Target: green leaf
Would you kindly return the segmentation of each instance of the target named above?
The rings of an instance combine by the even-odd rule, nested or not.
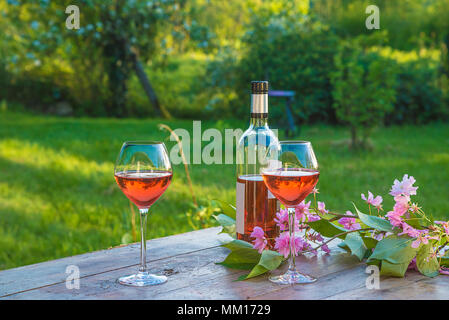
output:
[[[379,267],[379,269],[380,269],[382,261],[381,260],[373,259],[366,262],[367,265],[375,265]]]
[[[131,234],[130,233],[127,233],[123,234],[123,235],[121,239],[121,244],[129,244],[133,242],[133,239]]]
[[[361,260],[363,259],[366,253],[367,249],[364,243],[362,238],[358,232],[354,232],[346,235],[345,242],[345,243],[350,249],[352,254],[356,256]]]
[[[236,239],[236,233],[235,235],[236,231],[235,226],[231,226],[229,227],[222,227],[222,230],[217,234],[227,234],[232,238]]]
[[[396,235],[391,235],[378,242],[373,253],[370,256],[369,260],[375,259],[380,260],[386,260],[391,263],[396,264],[405,263],[409,263],[416,255],[417,249],[411,247],[412,238],[404,237],[399,237]]]
[[[376,247],[379,241],[371,237],[367,236],[363,236],[362,238],[365,245],[367,249],[372,249]]]
[[[248,242],[241,240],[235,240],[233,241],[228,243],[222,246],[232,250],[243,248],[246,249],[252,249],[256,251],[256,250],[252,248],[252,244]]]
[[[232,250],[223,262],[216,263],[230,268],[239,269],[251,270],[257,264],[260,259],[260,254],[254,249],[250,243],[240,240],[234,240],[222,246]]]
[[[445,267],[449,267],[449,257],[441,257],[440,260],[440,265]]]
[[[323,219],[322,219],[315,221],[306,223],[313,229],[325,237],[333,237],[345,232],[349,231],[332,223],[327,220]],[[338,237],[344,240],[345,236],[346,235],[342,235]]]
[[[405,222],[411,226],[417,229],[422,229],[425,224],[425,219],[421,217],[414,213],[410,213],[410,218],[404,219]]]
[[[383,260],[381,264],[381,267],[380,274],[385,276],[402,277],[403,277],[408,268],[409,262],[408,263],[404,263],[394,264],[389,262],[385,260]]]
[[[353,204],[357,213],[358,216],[361,221],[368,226],[376,229],[380,231],[392,232],[393,228],[389,221],[386,220],[376,216],[372,216],[364,214],[358,210],[354,203]]]
[[[345,250],[349,253],[351,253],[351,250],[345,242],[346,241],[341,241],[341,242],[337,244],[337,246]]]
[[[215,199],[213,201],[217,202],[219,206],[223,213],[224,214],[233,219],[237,218],[236,217],[236,208],[232,205],[228,203],[221,200]]]
[[[244,280],[258,276],[269,271],[277,269],[284,259],[284,257],[278,253],[274,251],[268,250],[263,251],[258,264],[253,268],[249,274],[245,275],[239,277],[238,280]]]
[[[235,225],[235,220],[228,216],[224,214],[221,214],[217,215],[212,216],[218,221],[220,225],[226,227]]]
[[[429,244],[422,245],[416,257],[416,264],[419,271],[424,275],[430,277],[434,277],[438,275],[440,267],[438,260],[434,254],[433,248],[431,243],[427,243]]]

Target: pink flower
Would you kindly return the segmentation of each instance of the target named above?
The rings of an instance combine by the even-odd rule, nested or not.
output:
[[[255,238],[261,238],[265,237],[264,231],[261,227],[255,226],[251,234],[250,233],[250,237]]]
[[[313,241],[323,242],[324,240],[324,238],[320,235],[322,234],[316,233],[312,233],[314,234],[309,234],[308,239],[312,240]]]
[[[275,240],[275,247],[273,248],[277,249],[278,252],[286,258],[289,256],[290,250],[290,240],[289,233],[287,232],[282,232]]]
[[[402,221],[401,226],[403,230],[402,232],[397,235],[401,235],[405,234],[413,238],[416,238],[420,236],[421,232],[421,231],[416,229],[404,222],[403,223]]]
[[[419,211],[419,210],[422,208],[418,207],[418,205],[414,203],[410,205],[410,210],[415,213]]]
[[[354,218],[343,217],[337,221],[346,229],[349,230],[353,230],[360,229],[361,227],[359,223],[356,223],[356,219]],[[346,215],[352,215],[354,214],[350,211],[346,211]]]
[[[396,202],[393,208],[393,211],[388,212],[386,216],[392,225],[396,227],[401,227],[403,222],[402,216],[408,211],[409,207],[409,200],[410,200],[409,196],[399,195],[394,198]]]
[[[416,264],[416,257],[412,259],[409,265],[407,270],[412,270],[419,271]]]
[[[276,213],[276,217],[274,220],[279,227],[281,232],[282,231],[288,230],[289,217],[287,209],[280,209],[280,211]]]
[[[411,247],[413,248],[417,248],[419,247],[421,243],[426,244],[428,244],[430,239],[440,239],[436,236],[428,236],[427,234],[428,230],[418,230],[414,229],[419,233],[417,238],[416,240],[412,242]]]
[[[312,193],[316,195],[317,194],[319,193],[319,189],[315,187],[314,187],[312,191]]]
[[[321,217],[319,215],[315,214],[309,214],[307,218],[308,218],[308,222],[311,222],[316,221],[321,219]]]
[[[311,203],[311,201],[309,201],[306,205],[305,201],[302,201],[295,209],[296,220],[303,222],[305,221],[306,217],[310,214],[309,210]]]
[[[330,253],[330,251],[329,247],[325,244],[321,246],[321,248],[324,252],[329,253]]]
[[[435,221],[436,224],[438,224],[442,225],[447,236],[448,234],[449,236],[449,220],[448,222],[440,221]]]
[[[274,220],[279,227],[280,229],[280,231],[285,231],[289,230],[289,214],[287,209],[281,209],[280,211],[276,213],[276,218]],[[296,218],[295,221],[294,231],[299,231],[299,222]]]
[[[421,243],[426,244],[428,244],[428,239],[425,235],[421,234],[420,234],[416,240],[412,242],[411,247],[413,248],[417,248],[419,247]]]
[[[293,246],[293,251],[296,257],[298,254],[298,253],[308,249],[309,247],[310,249],[310,245],[301,237],[293,235],[294,239]]]
[[[318,201],[317,203],[318,207],[318,210],[320,213],[327,214],[329,211],[325,209],[325,203],[323,202]]]
[[[286,258],[289,256],[290,252],[290,237],[288,232],[282,232],[275,240],[275,249],[282,255]],[[299,252],[310,249],[310,244],[307,243],[303,238],[298,236],[292,235],[293,241],[292,250],[295,256],[297,256]]]
[[[401,227],[403,222],[402,217],[401,219],[402,214],[398,214],[397,212],[393,211],[389,211],[386,215],[386,216],[390,222],[394,227]]]
[[[396,202],[394,206],[394,211],[402,215],[408,211],[410,207],[409,205],[410,197],[408,196],[400,195],[394,197],[395,202]]]
[[[379,209],[381,208],[381,204],[383,200],[381,196],[378,196],[374,198],[373,194],[369,191],[368,192],[368,198],[363,194],[361,194],[361,198],[366,201],[369,205],[373,205],[375,207]]]
[[[408,174],[404,174],[402,181],[398,181],[396,178],[390,191],[390,195],[394,196],[403,195],[408,196],[412,195],[416,195],[416,191],[419,187],[414,187],[413,185],[416,181],[413,176],[408,177]]]
[[[321,243],[325,242],[325,239],[320,235],[322,234],[318,233],[314,232],[314,233],[308,235],[307,239],[311,241],[317,242],[321,242]],[[322,245],[321,245],[320,249],[327,253],[330,253],[330,250],[328,246],[324,244]],[[308,242],[307,245],[307,249],[311,249],[311,246]],[[317,250],[311,250],[312,253],[317,254]]]
[[[265,249],[267,245],[267,240],[265,236],[264,230],[261,227],[255,226],[250,236],[251,238],[255,238],[255,240],[253,242],[253,248],[257,250],[258,250],[259,253],[262,253]]]
[[[379,241],[386,237],[388,233],[389,232],[383,232],[375,230],[371,233],[371,237]]]
[[[449,275],[449,268],[445,267],[441,267],[439,273],[445,275]]]

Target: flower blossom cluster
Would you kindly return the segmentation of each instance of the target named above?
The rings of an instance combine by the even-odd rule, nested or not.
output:
[[[449,238],[449,221],[437,221],[431,222],[425,215],[417,204],[411,202],[411,196],[416,195],[418,187],[414,185],[416,181],[414,177],[405,174],[401,181],[395,180],[390,190],[389,194],[394,197],[395,205],[385,216],[381,216],[383,198],[379,196],[374,196],[372,192],[368,191],[367,195],[361,193],[361,198],[369,205],[370,215],[372,207],[376,208],[380,218],[387,219],[394,228],[393,232],[388,232],[372,229],[371,237],[379,241],[394,233],[400,236],[405,235],[412,238],[411,247],[418,248],[422,244],[426,245],[432,240],[439,240],[443,237]],[[320,233],[311,229],[307,224],[325,218],[329,215],[337,216],[329,221],[338,219],[338,222],[348,233],[362,229],[358,217],[348,210],[344,215],[329,212],[324,202],[316,201],[316,195],[319,189],[314,189],[313,193],[315,201],[315,207],[311,208],[311,201],[307,202],[303,201],[295,207],[294,218],[290,216],[287,209],[281,209],[274,220],[280,231],[279,236],[274,239],[274,248],[280,254],[286,258],[290,255],[290,249],[295,256],[304,251],[315,253],[320,249],[328,254],[330,251],[325,240]],[[253,246],[260,253],[268,249],[269,239],[266,238],[263,228],[255,227],[251,235]],[[423,229],[416,229],[417,224],[409,222],[418,219],[426,219],[433,224]],[[417,269],[416,256],[409,265],[409,269]],[[449,268],[441,267],[440,273],[449,275]],[[295,221],[291,236],[289,230],[289,222]],[[297,233],[302,230],[301,236]],[[438,254],[439,249],[434,252]],[[312,248],[312,244],[317,245]]]
[[[356,222],[356,218],[344,217],[338,220],[338,221],[345,229],[350,230],[356,230],[361,228],[360,224]],[[346,211],[346,215],[350,216],[352,215],[353,217],[353,213],[350,211]]]
[[[279,228],[280,232],[279,236],[275,240],[274,249],[286,258],[290,255],[290,245],[292,248],[292,252],[297,256],[300,252],[309,251],[317,254],[317,251],[313,249],[310,242],[321,243],[320,249],[326,252],[330,252],[329,248],[323,243],[324,239],[320,234],[315,232],[310,234],[306,233],[304,236],[300,236],[295,233],[306,227],[304,223],[314,221],[321,219],[319,215],[310,210],[311,201],[307,202],[303,201],[299,205],[295,207],[294,230],[291,237],[289,231],[289,214],[287,209],[280,209],[280,211],[276,213],[276,217],[274,220]],[[256,226],[250,236],[253,240],[253,247],[261,253],[268,248],[268,241],[265,235],[264,230],[260,227]],[[324,203],[320,206],[320,202],[318,205],[323,211],[326,211]]]
[[[380,210],[382,209],[381,202],[382,204],[383,198],[380,196],[374,197],[372,193],[369,190],[368,192],[368,197],[367,197],[363,194],[361,194],[361,198],[367,202],[368,204],[373,206]]]
[[[253,230],[250,236],[250,237],[255,239],[253,242],[253,248],[257,250],[258,250],[259,253],[262,253],[265,249],[267,246],[268,242],[266,237],[265,236],[264,230],[260,227],[256,226]]]
[[[412,204],[410,197],[412,195],[416,195],[416,191],[418,187],[413,186],[416,181],[414,177],[406,174],[403,177],[402,181],[395,180],[389,194],[393,196],[395,201],[395,204],[392,211],[390,211],[385,215],[392,225],[392,226],[403,230],[397,235],[407,235],[412,238],[415,238],[411,245],[414,248],[418,248],[421,243],[428,244],[430,239],[438,239],[438,237],[429,235],[429,230],[423,230],[417,229],[408,224],[405,220],[409,219],[411,214],[417,212],[421,209],[416,204]]]

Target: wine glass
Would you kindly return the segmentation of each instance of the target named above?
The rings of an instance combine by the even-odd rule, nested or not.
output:
[[[281,141],[279,146],[269,150],[267,155],[268,165],[261,170],[264,182],[272,194],[287,208],[289,216],[289,235],[291,239],[295,232],[295,207],[301,203],[312,191],[318,182],[319,176],[318,163],[313,150],[311,143],[307,141]],[[295,261],[294,241],[290,241],[290,253],[288,270],[284,275],[270,277],[270,281],[280,284],[303,284],[315,282],[316,278],[298,272],[296,268]]]
[[[147,270],[146,261],[146,226],[147,216],[150,206],[163,194],[170,184],[172,177],[172,170],[166,147],[163,142],[124,142],[117,159],[114,171],[114,176],[118,185],[127,198],[131,201],[138,207],[140,214],[141,238],[140,267],[138,273],[122,277],[118,279],[119,283],[131,286],[143,286],[160,284],[167,281],[167,276],[150,274]]]

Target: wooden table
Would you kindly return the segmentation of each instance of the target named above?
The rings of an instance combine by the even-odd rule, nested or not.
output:
[[[7,299],[449,299],[449,276],[441,276],[434,278],[427,278],[415,272],[408,272],[405,278],[380,278],[380,290],[367,289],[365,283],[368,276],[365,265],[334,246],[332,254],[315,257],[298,257],[297,264],[301,270],[319,278],[316,283],[307,285],[283,286],[269,282],[266,275],[245,281],[236,282],[235,279],[246,271],[228,269],[215,263],[223,260],[228,250],[219,246],[227,239],[227,235],[218,235],[220,228],[211,228],[168,237],[149,240],[147,245],[150,270],[156,273],[167,274],[169,281],[160,286],[137,288],[120,285],[115,280],[120,276],[133,273],[138,269],[139,244],[133,244],[7,270],[0,272],[0,299]],[[66,267],[74,264],[80,269],[80,289],[66,289]]]

